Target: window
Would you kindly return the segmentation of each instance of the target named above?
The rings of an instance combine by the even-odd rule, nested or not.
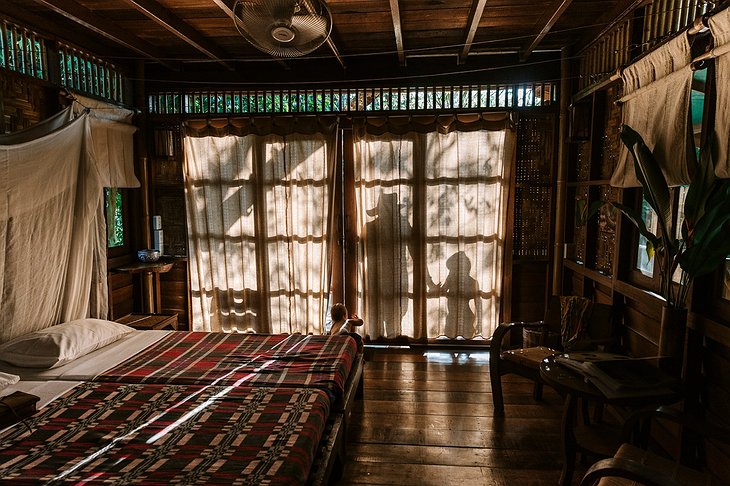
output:
[[[105,188],[104,192],[105,208],[107,228],[107,244],[108,248],[114,248],[123,246],[125,242],[124,233],[123,202],[122,192],[116,188]]]
[[[322,333],[324,324],[329,286],[329,216],[334,139],[334,134],[263,135],[185,136],[186,196],[189,240],[193,326],[195,330],[251,331],[271,333]]]
[[[464,110],[515,107],[530,108],[554,105],[557,101],[557,84],[549,82],[521,84],[421,87],[291,90],[283,91],[238,91],[186,93],[166,92],[149,94],[148,107],[150,113],[157,114],[258,113],[327,112],[351,112]]]
[[[366,333],[373,339],[406,337],[416,339],[481,339],[490,336],[499,320],[502,274],[506,182],[503,176],[505,147],[511,143],[508,131],[474,131],[446,133],[367,133],[357,136],[354,151],[354,169],[360,243],[358,259],[358,310],[364,318]]]
[[[123,102],[123,85],[121,73],[114,66],[91,55],[66,45],[59,45],[59,62],[61,85],[85,94],[96,96],[115,102]]]
[[[40,79],[47,79],[47,66],[45,41],[37,37],[35,33],[3,21],[0,25],[0,67]]]
[[[684,205],[689,185],[684,185],[675,189],[675,192],[678,192],[678,199],[676,223],[674,229],[676,238],[682,240],[682,227],[684,220]],[[681,278],[681,268],[678,267],[673,274],[672,279],[675,283],[679,283]]]
[[[653,277],[655,258],[650,258],[647,249],[648,240],[641,234],[639,238],[636,264],[636,268],[640,270],[642,274],[648,277]],[[657,215],[643,196],[642,199],[641,216],[648,230],[652,233],[656,233],[657,229]]]

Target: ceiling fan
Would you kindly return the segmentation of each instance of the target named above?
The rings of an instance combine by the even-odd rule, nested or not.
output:
[[[241,35],[249,41],[254,47],[275,57],[286,58],[298,57],[311,53],[324,43],[329,36],[332,28],[332,20],[329,10],[323,0],[236,0],[233,9],[234,24]]]

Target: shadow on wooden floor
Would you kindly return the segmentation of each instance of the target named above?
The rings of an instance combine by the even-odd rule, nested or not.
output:
[[[477,485],[536,486],[557,484],[562,464],[560,444],[560,420],[563,402],[558,393],[546,388],[543,402],[535,402],[532,397],[532,382],[517,376],[504,376],[505,417],[494,418],[489,376],[488,351],[419,350],[376,348],[364,368],[364,400],[355,405],[348,440],[347,460],[343,476],[338,485]],[[577,478],[581,478],[583,468],[579,468]]]

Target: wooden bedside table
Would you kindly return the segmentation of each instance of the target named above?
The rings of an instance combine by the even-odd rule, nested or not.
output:
[[[139,330],[162,330],[166,329],[171,330],[177,330],[178,324],[178,314],[138,314],[132,313],[118,319],[115,321],[124,324]]]

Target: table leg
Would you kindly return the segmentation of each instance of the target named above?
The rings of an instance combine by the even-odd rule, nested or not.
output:
[[[155,299],[154,292],[153,277],[152,272],[145,272],[141,274],[142,283],[143,301],[143,313],[155,313]]]
[[[160,313],[162,308],[161,303],[160,277],[160,274],[157,272],[155,272],[154,277],[155,282],[154,286],[155,300],[155,309],[152,311],[155,313]]]
[[[563,467],[559,483],[562,486],[570,486],[575,468],[577,449],[576,439],[574,434],[574,430],[577,400],[573,394],[567,394],[563,411],[561,437],[563,444]]]

